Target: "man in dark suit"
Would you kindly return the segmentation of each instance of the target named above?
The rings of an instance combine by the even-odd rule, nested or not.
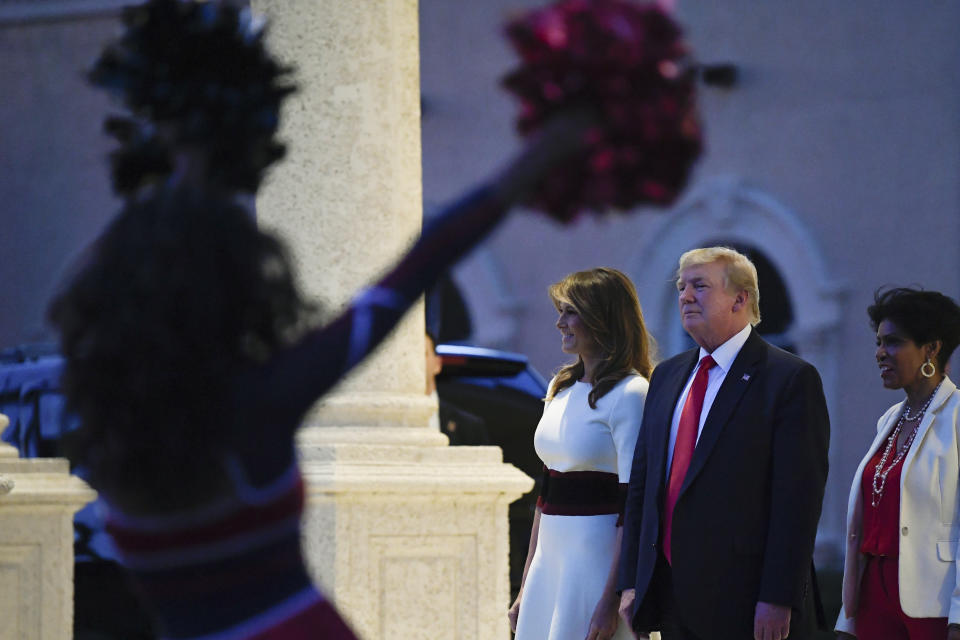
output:
[[[715,247],[690,251],[681,257],[677,280],[682,325],[700,347],[664,361],[653,372],[631,473],[618,579],[622,615],[640,635],[659,629],[664,640],[777,640],[809,637],[820,617],[812,555],[827,473],[829,423],[820,377],[812,365],[765,342],[752,327],[760,321],[756,269],[745,256],[729,248]]]

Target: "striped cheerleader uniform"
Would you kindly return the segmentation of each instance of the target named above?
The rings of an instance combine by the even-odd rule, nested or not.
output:
[[[121,562],[126,566],[155,619],[160,636],[172,640],[351,640],[356,638],[331,605],[311,583],[300,547],[300,520],[304,504],[304,484],[295,459],[294,434],[308,408],[383,340],[405,312],[452,262],[487,235],[506,211],[489,190],[482,188],[437,216],[403,260],[376,285],[359,293],[353,304],[331,324],[312,330],[294,344],[275,353],[265,364],[252,365],[237,374],[224,408],[237,428],[237,440],[220,462],[229,479],[228,492],[197,508],[158,513],[131,514],[112,504],[110,487],[98,487],[108,506],[107,529],[115,542]]]
[[[270,486],[255,488],[235,478],[237,494],[196,511],[166,516],[132,517],[112,508],[106,524],[122,560],[157,617],[162,637],[193,640],[276,639],[302,640],[325,638],[332,640],[352,640],[356,638],[331,605],[311,583],[301,553],[299,523],[304,501],[304,483],[296,467],[292,467]]]

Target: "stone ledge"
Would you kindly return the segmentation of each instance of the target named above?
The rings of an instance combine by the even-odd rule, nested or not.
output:
[[[12,483],[8,492],[0,492],[0,506],[7,508],[34,505],[44,507],[54,505],[67,506],[75,510],[96,498],[97,494],[81,479],[69,474],[69,462],[62,458],[35,458],[23,459],[12,457],[2,457],[0,461],[0,477]]]
[[[69,464],[67,460],[63,458],[14,458],[0,458],[0,473],[7,474],[39,473],[52,474],[67,474],[69,471]]]
[[[402,425],[374,426],[341,426],[337,425],[321,426],[311,423],[301,429],[296,436],[297,444],[300,448],[323,447],[334,445],[408,446],[422,448],[445,448],[449,441],[445,435],[427,427],[423,425],[415,426]]]
[[[0,496],[0,506],[13,508],[19,506],[48,506],[52,505],[67,506],[77,509],[97,498],[97,493],[76,476],[47,474],[12,474],[8,476],[15,483],[9,493]]]
[[[414,464],[429,464],[438,465],[503,464],[502,448],[496,446],[420,446],[408,444],[399,444],[390,440],[386,442],[369,440],[343,441],[332,440],[328,441],[316,440],[303,433],[304,437],[298,437],[297,441],[302,462],[320,462],[331,461],[400,466]],[[393,430],[384,427],[372,430],[377,434]],[[425,431],[436,434],[425,429],[412,429],[408,431]],[[317,431],[334,431],[338,429],[325,429]]]
[[[307,425],[311,426],[340,428],[407,427],[423,428],[427,425],[430,417],[437,409],[436,401],[425,395],[416,395],[408,393],[358,392],[341,390],[325,397],[311,409],[307,419]]]
[[[303,472],[311,493],[416,494],[432,495],[447,494],[507,494],[513,500],[530,491],[534,485],[534,480],[512,465],[503,463],[501,450],[497,447],[460,447],[426,448],[347,444],[316,447],[311,451],[300,449]]]

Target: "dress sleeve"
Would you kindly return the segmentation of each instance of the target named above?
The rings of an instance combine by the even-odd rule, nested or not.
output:
[[[495,197],[493,189],[485,187],[473,192],[443,211],[425,227],[420,238],[402,259],[379,281],[357,294],[350,306],[329,324],[309,331],[297,343],[278,352],[267,363],[248,372],[239,386],[243,390],[256,390],[256,397],[268,405],[259,408],[277,418],[278,411],[295,425],[313,402],[330,389],[352,368],[366,357],[389,333],[409,308],[454,262],[486,237],[506,213],[507,207]]]
[[[648,381],[641,376],[637,375],[628,380],[622,394],[612,409],[610,417],[610,427],[617,454],[617,471],[620,483],[629,483],[630,475],[637,440],[643,415],[643,410],[648,388]]]

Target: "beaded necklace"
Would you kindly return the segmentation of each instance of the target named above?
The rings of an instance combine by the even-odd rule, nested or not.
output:
[[[887,476],[894,467],[899,464],[909,450],[917,434],[920,423],[927,409],[943,382],[942,379],[922,407],[914,416],[909,416],[910,412],[905,402],[904,408],[893,431],[889,437],[883,454],[875,470],[872,485],[871,505],[875,508],[879,505],[884,491]],[[905,422],[916,422],[906,440],[903,447],[896,455],[894,459],[885,470],[883,468],[891,452],[895,448],[897,439]]]

